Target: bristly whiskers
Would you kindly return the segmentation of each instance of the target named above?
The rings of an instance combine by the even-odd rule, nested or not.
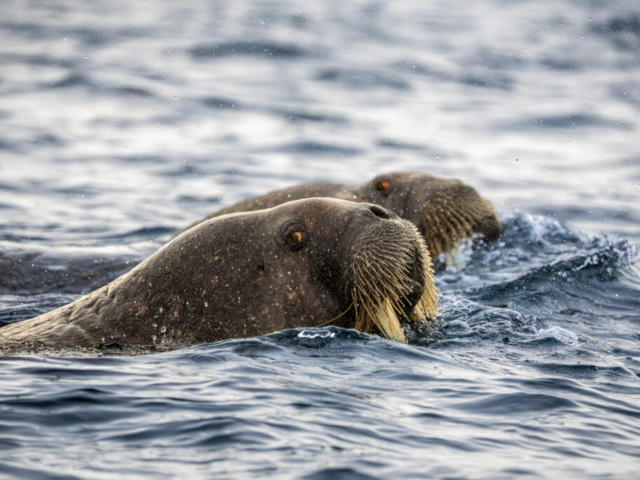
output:
[[[356,321],[355,328],[366,333],[371,332],[375,326],[388,338],[404,343],[406,342],[399,318],[407,317],[413,321],[424,321],[428,318],[435,319],[437,315],[437,292],[431,259],[424,241],[415,227],[406,221],[394,228],[387,228],[381,232],[377,231],[375,241],[371,238],[371,234],[364,234],[358,243],[358,251],[353,264],[353,274],[354,282],[352,290]],[[422,288],[422,294],[416,303],[414,313],[407,315],[406,311],[407,307],[415,307],[410,300],[411,287],[417,281]]]

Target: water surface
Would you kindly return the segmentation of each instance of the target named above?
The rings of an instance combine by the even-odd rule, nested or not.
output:
[[[506,227],[502,240],[482,250],[459,250],[454,266],[440,272],[441,326],[433,336],[411,331],[408,346],[341,329],[299,330],[136,357],[105,350],[100,356],[68,352],[0,357],[0,475],[12,478],[251,478],[633,478],[640,468],[640,290],[636,245],[640,238],[640,8],[635,1],[442,2],[338,1],[97,1],[89,2],[4,0],[0,12],[0,325],[22,320],[63,305],[121,275],[156,250],[173,233],[227,204],[274,189],[310,181],[359,183],[388,170],[414,170],[459,178],[473,185],[494,203]]]

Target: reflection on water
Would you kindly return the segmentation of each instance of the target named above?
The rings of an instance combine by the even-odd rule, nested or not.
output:
[[[464,179],[493,201],[506,226],[500,242],[478,251],[460,250],[455,264],[438,274],[442,298],[441,326],[436,333],[408,332],[413,345],[403,346],[345,330],[295,331],[153,355],[86,357],[59,351],[54,357],[0,357],[0,472],[21,478],[49,475],[101,478],[117,473],[135,476],[363,478],[414,477],[632,477],[639,468],[639,279],[636,265],[639,210],[640,8],[635,1],[487,2],[480,3],[359,1],[355,2],[97,1],[4,2],[0,10],[0,325],[27,318],[68,302],[122,274],[158,248],[175,231],[225,205],[274,189],[310,181],[359,183],[387,170],[417,170]]]

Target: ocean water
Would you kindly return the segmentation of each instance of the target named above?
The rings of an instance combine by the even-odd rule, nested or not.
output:
[[[221,342],[176,351],[134,356],[108,351],[93,355],[65,352],[0,356],[0,478],[295,478],[316,479],[429,478],[636,478],[640,469],[640,284],[636,247],[640,236],[640,6],[636,0],[446,1],[142,1],[3,0],[0,4],[0,325],[22,320],[63,305],[121,275],[161,246],[173,233],[225,205],[278,188],[311,181],[359,183],[386,171],[416,170],[465,180],[493,202],[506,227],[501,240],[478,251],[463,247],[437,276],[441,297],[440,324],[434,335],[411,330],[409,346],[338,328],[284,331],[263,337]]]

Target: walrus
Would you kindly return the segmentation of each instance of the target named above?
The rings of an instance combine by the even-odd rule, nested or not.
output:
[[[189,228],[205,220],[230,213],[252,211],[272,207],[293,200],[317,197],[332,197],[351,201],[377,204],[392,211],[404,219],[411,221],[418,229],[425,240],[432,258],[457,248],[461,241],[475,235],[489,242],[497,239],[501,230],[501,225],[490,202],[480,196],[475,189],[456,179],[441,178],[419,172],[397,172],[380,175],[368,182],[358,185],[346,185],[334,183],[317,183],[301,185],[271,192],[261,196],[244,200],[214,213],[202,220],[193,224]]]
[[[400,320],[427,321],[437,316],[437,293],[429,254],[425,244],[414,225],[380,206],[327,198],[316,198],[291,202],[269,209],[218,216],[203,222],[174,239],[132,270],[103,287],[67,305],[34,318],[0,328],[0,346],[39,346],[94,347],[102,345],[165,345],[178,347],[192,344],[259,335],[296,327],[314,327],[328,324],[381,334],[390,339],[405,342]]]

